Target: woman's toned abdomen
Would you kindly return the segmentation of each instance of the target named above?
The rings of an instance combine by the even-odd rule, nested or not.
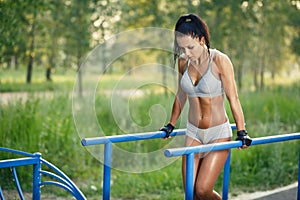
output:
[[[224,97],[222,96],[217,96],[219,97],[209,98],[203,98],[195,97],[189,98],[189,104],[190,104],[188,116],[188,121],[199,128],[204,129],[215,126],[225,123],[228,119],[227,120],[227,115],[225,110],[223,100],[224,102]]]

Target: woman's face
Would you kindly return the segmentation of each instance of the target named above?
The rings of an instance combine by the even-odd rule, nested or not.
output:
[[[192,38],[192,37],[188,35],[183,35],[185,36],[178,36],[176,39],[178,45],[187,57],[192,61],[197,61],[205,50],[204,45],[204,38],[202,37],[201,39],[197,38]]]

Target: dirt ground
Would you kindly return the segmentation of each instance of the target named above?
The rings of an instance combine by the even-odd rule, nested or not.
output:
[[[60,197],[50,194],[41,193],[41,199],[44,200],[71,200],[76,198],[70,197],[72,196],[66,197]],[[5,199],[6,200],[16,200],[20,199],[20,198],[17,191],[13,190],[15,191],[10,191],[4,190],[3,192]],[[25,193],[23,194],[25,199],[27,200],[28,199],[32,199],[32,194],[30,193]]]

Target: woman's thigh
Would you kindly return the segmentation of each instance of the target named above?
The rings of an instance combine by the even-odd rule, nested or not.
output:
[[[195,182],[195,188],[196,190],[200,190],[213,191],[214,185],[223,168],[225,163],[228,156],[229,151],[227,148],[226,150],[214,151],[210,152],[203,157],[201,163],[201,164],[198,169],[197,176]],[[220,139],[216,142],[223,142],[228,141],[231,139]]]
[[[197,175],[198,167],[201,162],[201,160],[202,154],[198,153],[199,154],[194,154],[194,182]],[[202,144],[202,143],[198,141],[193,139],[193,138],[186,136],[185,146],[197,146]],[[186,171],[186,156],[183,156],[182,159],[182,171],[183,183],[185,189]]]

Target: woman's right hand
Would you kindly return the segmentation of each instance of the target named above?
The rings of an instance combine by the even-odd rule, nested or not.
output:
[[[164,131],[166,134],[164,138],[164,139],[168,139],[170,136],[170,135],[173,131],[175,127],[170,123],[168,123],[168,124],[161,128],[160,131]]]

